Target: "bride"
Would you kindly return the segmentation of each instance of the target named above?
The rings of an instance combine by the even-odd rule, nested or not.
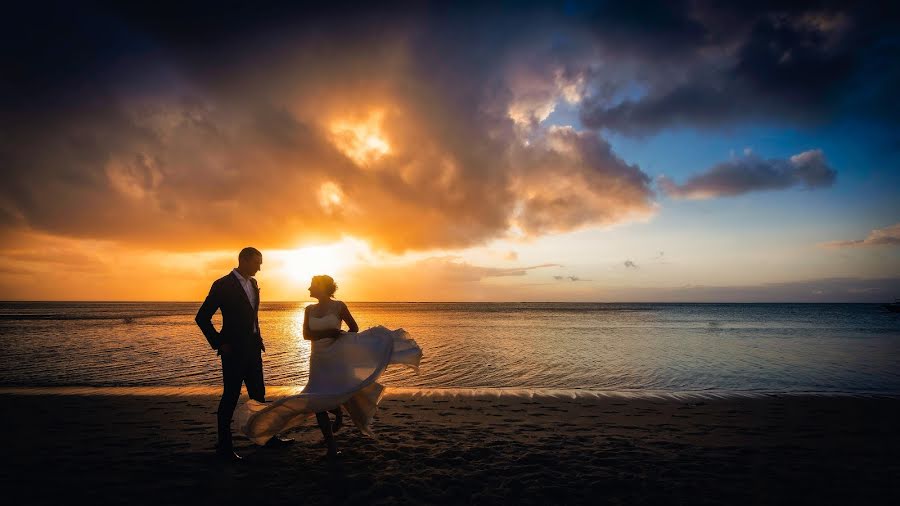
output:
[[[270,403],[260,403],[251,399],[242,407],[237,417],[242,433],[257,444],[263,445],[276,434],[301,425],[310,416],[315,415],[328,447],[328,457],[339,455],[333,434],[342,426],[342,408],[346,410],[354,424],[364,433],[374,438],[370,426],[378,404],[384,392],[384,387],[376,381],[389,364],[401,364],[417,370],[423,352],[403,329],[390,330],[380,325],[358,333],[358,327],[345,303],[332,299],[337,287],[330,275],[313,276],[309,289],[310,295],[319,302],[306,307],[304,318],[303,338],[311,341],[311,347],[308,382],[300,394],[286,397]],[[332,425],[328,415],[329,410],[337,417]],[[341,331],[342,323],[347,323],[350,332]]]

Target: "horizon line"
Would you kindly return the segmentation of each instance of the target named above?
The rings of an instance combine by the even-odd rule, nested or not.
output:
[[[555,304],[883,304],[895,302],[891,300],[880,302],[843,301],[811,301],[807,300],[787,301],[770,301],[762,300],[740,301],[698,301],[694,300],[676,301],[609,301],[575,300],[566,301],[554,300],[532,300],[524,301],[508,300],[504,301],[496,300],[489,301],[477,300],[466,301],[462,300],[447,301],[435,300],[384,301],[370,300],[341,300],[344,302],[356,304],[546,304],[550,303]],[[202,304],[202,300],[132,300],[124,299],[110,300],[42,299],[9,299],[0,300],[0,304],[9,303],[162,303],[185,304]],[[270,304],[283,304],[313,302],[312,300],[274,300],[261,302],[261,305]]]

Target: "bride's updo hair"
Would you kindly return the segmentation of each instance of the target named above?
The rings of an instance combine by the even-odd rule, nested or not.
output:
[[[311,286],[317,286],[321,288],[323,292],[329,296],[333,296],[337,289],[337,285],[331,276],[325,275],[317,275],[312,278]]]

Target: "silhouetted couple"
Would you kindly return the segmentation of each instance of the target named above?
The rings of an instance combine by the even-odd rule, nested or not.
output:
[[[231,424],[240,396],[242,384],[246,385],[249,399],[238,411],[239,430],[256,444],[274,446],[288,445],[292,440],[279,434],[302,424],[314,414],[328,446],[328,457],[339,456],[333,433],[342,426],[342,410],[346,410],[355,425],[365,433],[371,435],[370,424],[385,388],[376,381],[389,364],[399,364],[418,369],[422,351],[403,329],[392,330],[379,326],[358,333],[358,327],[346,304],[333,298],[337,287],[333,279],[326,275],[314,276],[307,290],[319,302],[305,307],[303,337],[311,342],[308,382],[300,394],[266,402],[262,355],[266,348],[261,336],[259,319],[260,291],[254,276],[261,268],[263,260],[260,250],[249,247],[240,251],[238,267],[214,282],[195,319],[211,347],[217,351],[222,363],[223,393],[217,412],[218,435],[216,453],[227,460],[241,460],[233,450]],[[217,331],[210,320],[218,309],[222,314],[222,328]],[[349,332],[341,331],[342,323],[348,324]],[[334,423],[329,419],[328,412],[335,414]]]

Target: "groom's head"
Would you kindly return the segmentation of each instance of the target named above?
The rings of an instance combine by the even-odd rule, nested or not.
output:
[[[240,251],[238,259],[239,259],[239,264],[238,269],[244,276],[254,276],[261,268],[262,261],[263,261],[261,252],[255,248],[251,247],[246,247]]]

